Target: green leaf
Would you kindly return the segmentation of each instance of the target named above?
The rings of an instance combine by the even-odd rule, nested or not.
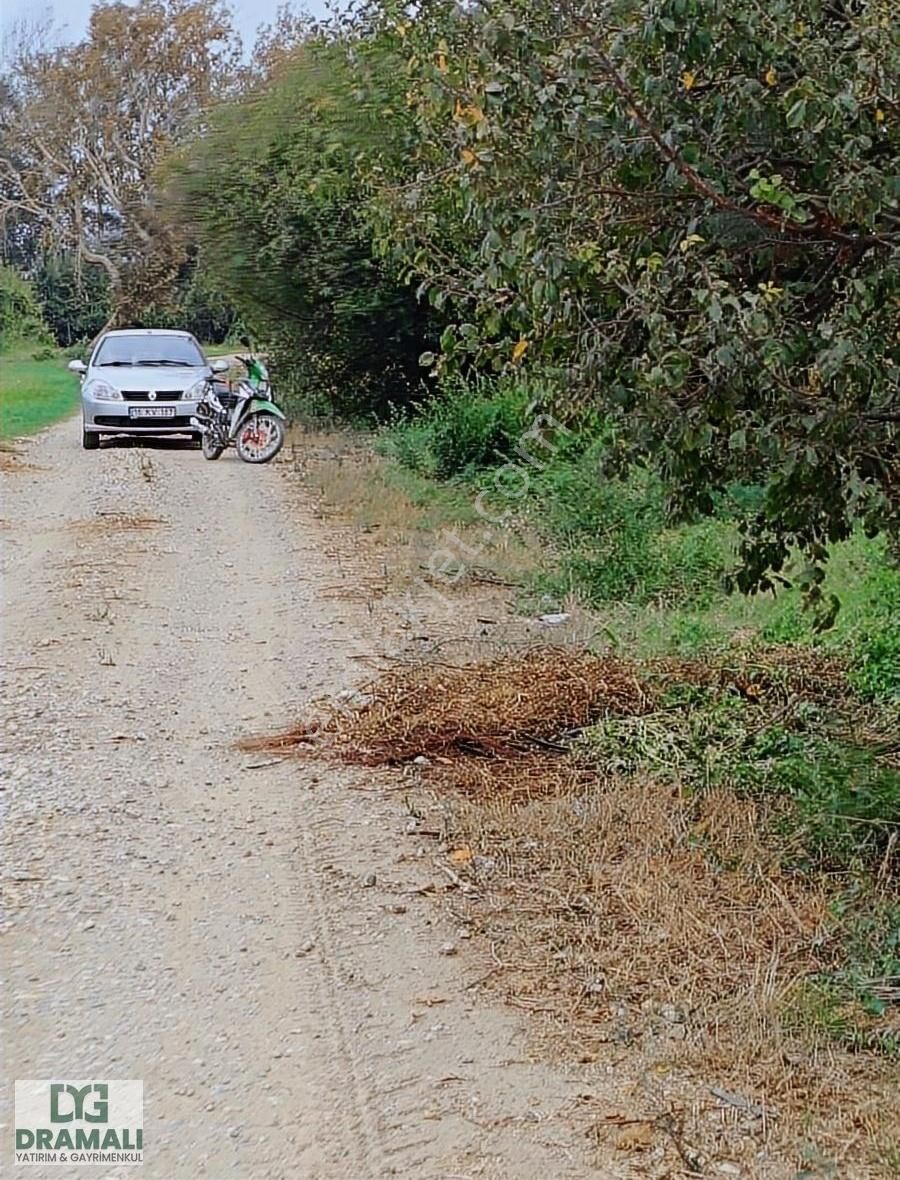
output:
[[[788,110],[786,116],[786,123],[789,128],[798,128],[803,126],[805,121],[807,109],[807,102],[806,98],[801,98],[795,102]]]

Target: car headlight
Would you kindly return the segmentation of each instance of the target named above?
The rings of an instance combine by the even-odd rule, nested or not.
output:
[[[122,401],[122,393],[105,381],[99,379],[95,379],[88,383],[85,392],[91,396],[94,400],[109,401]]]
[[[183,400],[192,401],[198,401],[204,396],[208,384],[207,379],[202,378],[192,384],[183,394]]]

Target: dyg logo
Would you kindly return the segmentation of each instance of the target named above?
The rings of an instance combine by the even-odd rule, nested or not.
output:
[[[97,1083],[80,1089],[70,1083],[50,1083],[50,1123],[63,1123],[75,1121],[84,1121],[94,1123],[108,1123],[108,1097],[109,1087],[107,1083]],[[96,1093],[98,1097],[92,1110],[85,1112],[85,1100],[90,1093]],[[71,1099],[69,1109],[65,1110],[64,1095],[69,1095]]]
[[[143,1083],[133,1080],[87,1081],[20,1080],[15,1082],[15,1163],[20,1164],[101,1164],[105,1166],[143,1163]]]

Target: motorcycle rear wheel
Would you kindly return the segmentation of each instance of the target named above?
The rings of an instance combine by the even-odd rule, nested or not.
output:
[[[238,455],[245,463],[265,463],[271,461],[282,448],[284,440],[284,427],[281,419],[270,413],[255,413],[248,416],[239,428],[235,442]]]
[[[212,432],[208,431],[202,434],[201,439],[201,448],[204,458],[211,461],[219,458],[225,449],[218,441],[217,437]]]

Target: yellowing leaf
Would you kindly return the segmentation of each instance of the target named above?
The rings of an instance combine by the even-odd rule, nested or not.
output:
[[[702,244],[705,239],[701,236],[697,234],[690,234],[679,242],[679,248],[682,253],[686,253],[693,245]]]
[[[465,105],[459,100],[457,100],[454,113],[455,117],[461,121],[468,122],[474,125],[484,121],[484,114],[480,107],[472,105]]]
[[[773,282],[758,283],[758,288],[762,295],[763,299],[767,302],[776,302],[783,293],[783,288],[779,288]]]
[[[470,847],[466,845],[449,852],[450,859],[455,863],[462,865],[469,864],[473,858],[473,854]]]
[[[524,338],[520,338],[514,346],[512,352],[512,358],[513,362],[518,362],[525,354],[529,347],[529,341]]]
[[[477,157],[474,152],[467,148],[463,148],[461,151],[461,157],[464,163],[470,166],[477,162]]]
[[[874,115],[876,123],[883,123],[885,119],[885,112],[881,108],[877,108]]]
[[[696,76],[694,72],[686,70],[682,76],[682,82],[684,89],[688,91],[692,89],[695,84]]]
[[[441,52],[437,56],[437,62],[436,62],[438,70],[442,73],[446,73],[448,69],[447,59],[445,54]]]
[[[769,68],[764,76],[765,81],[768,86],[773,87],[777,84],[778,78],[777,72],[775,71],[773,67],[769,67]]]

